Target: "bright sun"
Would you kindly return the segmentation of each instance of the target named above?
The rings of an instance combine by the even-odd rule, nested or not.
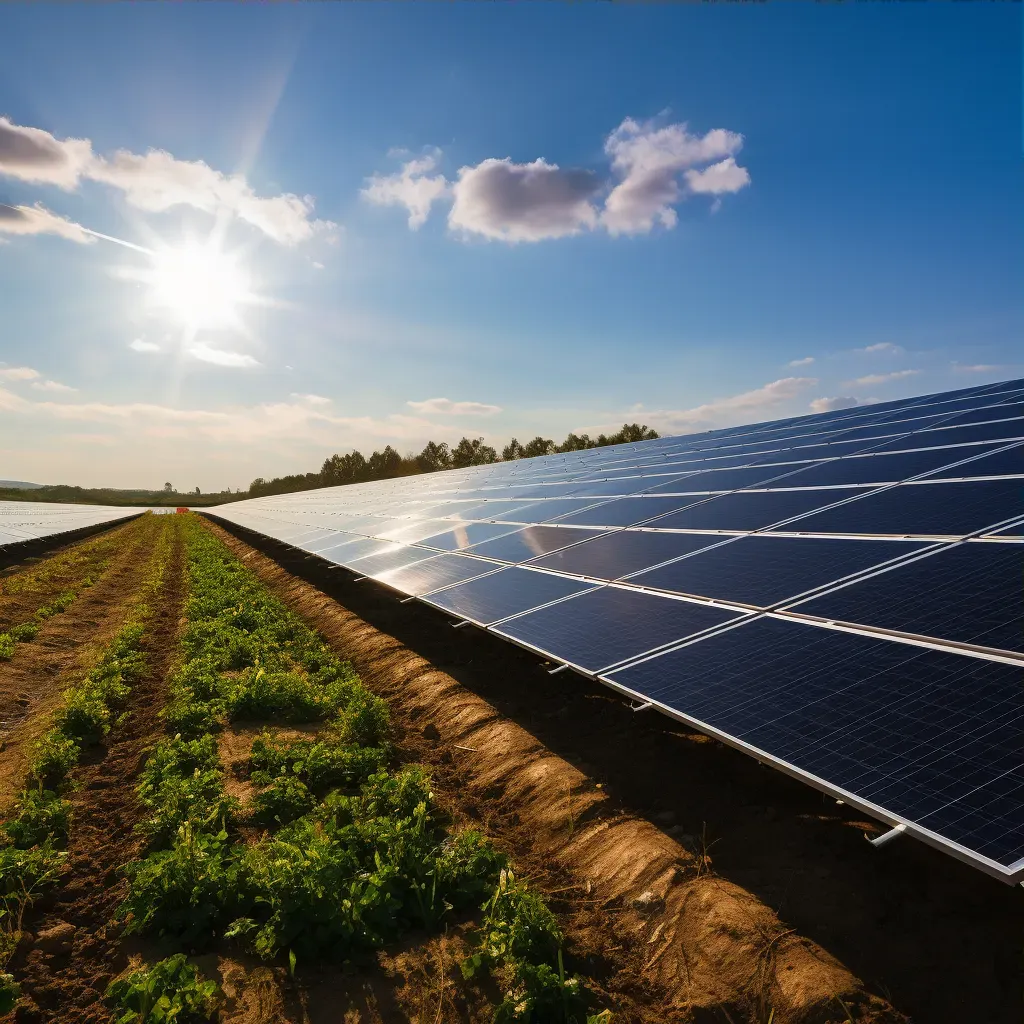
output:
[[[155,304],[169,312],[192,329],[236,327],[239,321],[239,306],[251,299],[248,278],[233,257],[209,245],[187,243],[177,248],[160,250],[153,255],[153,269],[149,278],[152,288],[151,298]]]

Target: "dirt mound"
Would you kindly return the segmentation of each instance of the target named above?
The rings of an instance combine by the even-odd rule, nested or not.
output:
[[[350,657],[367,684],[389,700],[405,752],[435,767],[435,783],[464,815],[481,821],[535,871],[563,871],[582,899],[599,909],[606,945],[610,929],[623,954],[680,1019],[765,1021],[773,1009],[775,1024],[822,1024],[827,1021],[897,1022],[907,1019],[867,991],[855,976],[820,947],[786,928],[771,909],[749,892],[709,872],[707,854],[694,836],[684,846],[649,822],[624,812],[589,774],[552,753],[533,734],[501,715],[496,708],[437,667],[223,530],[212,528],[277,593]]]

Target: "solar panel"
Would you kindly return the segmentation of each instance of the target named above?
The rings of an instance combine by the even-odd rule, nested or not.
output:
[[[55,536],[89,527],[113,522],[139,515],[146,510],[141,508],[20,501],[0,501],[0,547],[17,544],[29,540]]]
[[[211,510],[212,515],[288,543],[478,626],[664,711],[1007,882],[1024,879],[1024,443],[1024,380],[834,412],[447,472],[242,501]]]
[[[795,611],[834,620],[848,622],[1024,653],[1024,543],[971,542],[938,548],[935,553],[794,606]]]

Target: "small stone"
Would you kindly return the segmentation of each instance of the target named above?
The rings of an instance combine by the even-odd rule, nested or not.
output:
[[[440,739],[440,732],[436,726],[432,722],[423,728],[422,734],[424,738],[430,741],[435,742]]]
[[[39,932],[36,938],[35,947],[47,953],[64,953],[70,951],[77,929],[71,924],[61,921],[50,927]]]
[[[664,908],[664,899],[649,890],[642,893],[632,901],[633,908],[643,913],[653,913]]]

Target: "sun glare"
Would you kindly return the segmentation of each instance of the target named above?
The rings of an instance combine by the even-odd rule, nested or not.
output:
[[[153,302],[193,329],[234,327],[239,324],[239,307],[250,299],[249,282],[247,276],[233,257],[210,245],[188,243],[180,247],[161,250],[154,254],[151,281]]]

